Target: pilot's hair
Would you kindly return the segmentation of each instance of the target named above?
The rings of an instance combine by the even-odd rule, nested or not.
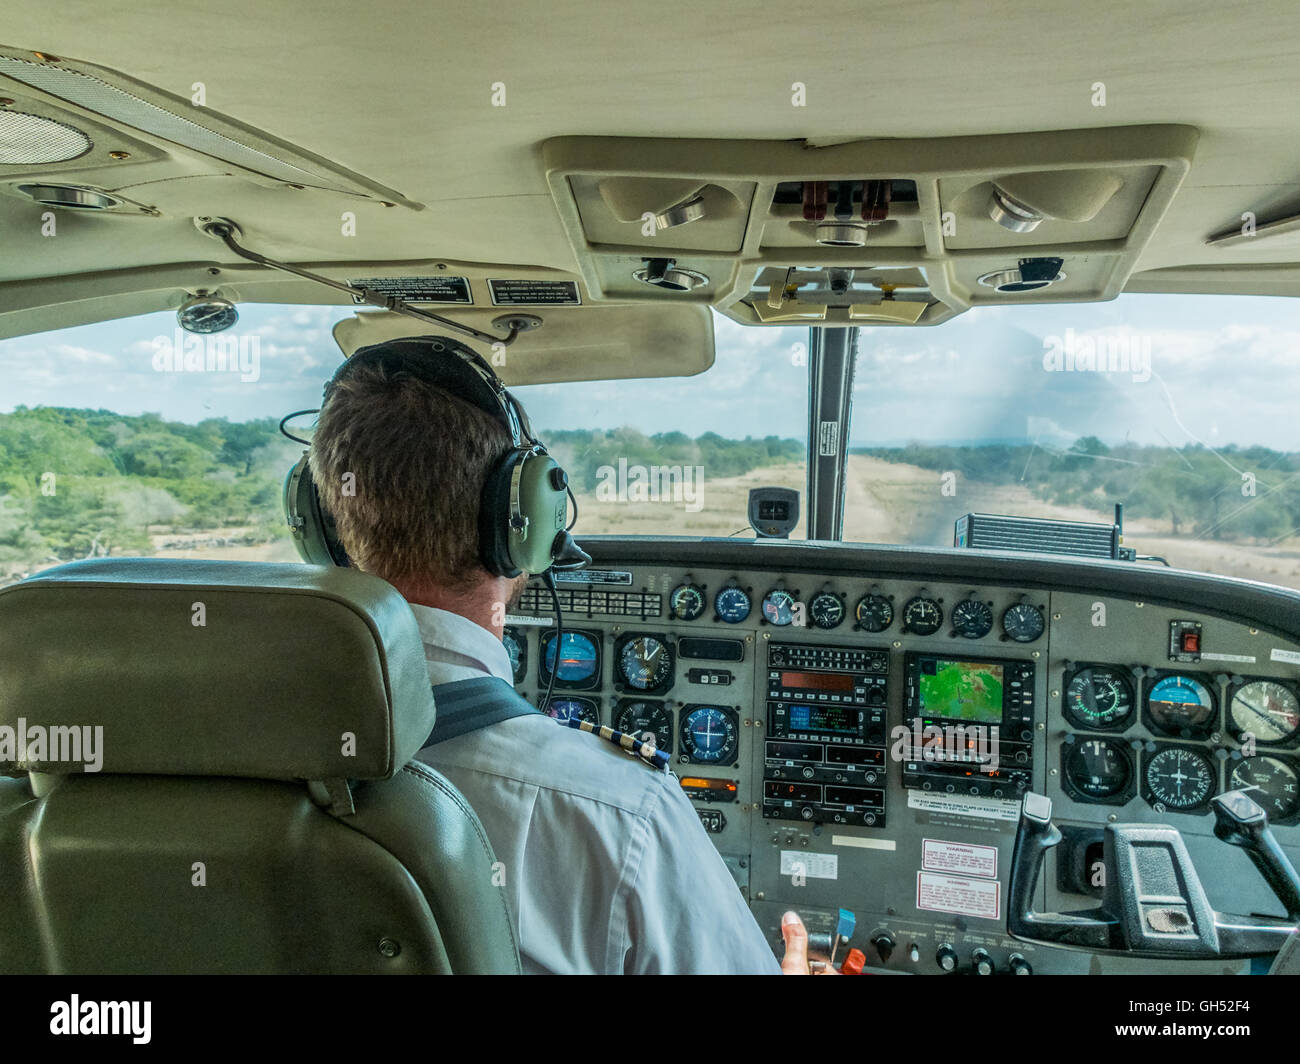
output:
[[[339,379],[321,410],[308,459],[324,507],[333,515],[344,547],[355,567],[394,583],[406,581],[463,592],[487,574],[480,561],[478,518],[487,473],[512,446],[507,430],[488,413],[413,375],[372,364],[358,367]]]

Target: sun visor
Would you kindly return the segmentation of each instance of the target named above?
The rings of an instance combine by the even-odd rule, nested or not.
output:
[[[487,357],[507,386],[516,386],[556,382],[690,376],[705,371],[714,364],[715,348],[712,314],[708,307],[700,305],[673,307],[657,305],[633,305],[530,308],[529,313],[543,321],[539,327],[521,333],[508,348],[497,348],[439,325],[384,311],[359,313],[334,325],[333,337],[346,358],[362,347],[398,337],[448,334]],[[491,323],[503,315],[502,309],[467,310],[458,308],[448,317],[487,333],[496,332]]]

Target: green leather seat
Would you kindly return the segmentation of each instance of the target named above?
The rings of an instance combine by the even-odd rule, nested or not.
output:
[[[432,729],[435,711],[418,629],[408,605],[388,583],[354,571],[312,566],[141,559],[74,562],[0,591],[0,777],[0,806],[0,971],[7,973],[448,973],[517,973],[519,963],[499,867],[474,811],[442,776],[412,759]]]

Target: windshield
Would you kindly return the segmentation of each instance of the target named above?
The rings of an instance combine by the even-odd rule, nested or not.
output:
[[[937,328],[860,329],[844,503],[845,540],[951,547],[955,523],[968,512],[1110,523],[1122,503],[1125,545],[1176,566],[1300,587],[1300,460],[1293,426],[1300,385],[1286,370],[1297,344],[1285,299],[1130,295],[1105,304],[975,309]],[[0,342],[6,391],[0,404],[0,580],[14,579],[62,561],[101,554],[146,554],[296,561],[280,510],[280,484],[302,447],[278,435],[275,422],[289,411],[313,408],[340,357],[329,330],[348,308],[253,306],[222,336],[234,341],[232,369],[216,372],[168,365],[165,354],[185,342],[171,314],[156,314]],[[536,432],[569,471],[579,506],[576,533],[750,537],[746,496],[754,486],[806,489],[809,333],[806,327],[745,328],[717,315],[715,365],[695,377],[539,385],[515,389]],[[309,433],[310,416],[294,427]]]
[[[845,505],[845,539],[951,547],[956,520],[971,512],[1111,524],[1121,503],[1125,545],[1175,566],[1300,588],[1300,454],[1295,419],[1300,383],[1292,369],[1300,338],[1294,326],[1295,302],[1280,298],[1125,295],[1110,303],[975,309],[936,329],[863,331],[859,343]]]

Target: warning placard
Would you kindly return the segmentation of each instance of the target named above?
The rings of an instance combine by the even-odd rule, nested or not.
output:
[[[407,303],[439,303],[472,304],[472,297],[468,279],[458,276],[361,278],[348,280],[351,286],[372,291],[382,296],[395,297]],[[353,296],[354,303],[364,305],[365,301],[357,296]]]
[[[556,305],[577,305],[581,302],[576,282],[569,281],[488,279],[488,284],[493,304],[499,306]]]
[[[922,839],[922,868],[928,871],[950,872],[989,878],[997,878],[997,851],[996,847],[949,842],[931,839]]]
[[[995,880],[981,879],[963,876],[921,871],[917,873],[917,909],[949,913],[990,920],[1000,919],[1000,883]]]

